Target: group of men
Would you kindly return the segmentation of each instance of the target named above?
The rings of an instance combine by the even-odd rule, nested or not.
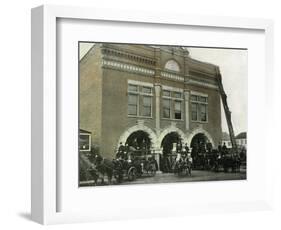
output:
[[[135,149],[135,148],[131,146],[131,148],[126,142],[125,147],[122,142],[120,142],[116,155],[116,161],[118,162],[124,167],[128,166],[133,162],[135,166],[137,165],[141,167],[140,170],[143,174],[144,168],[148,165],[146,164],[151,164],[155,165],[155,169],[158,170],[158,164],[153,155],[151,157],[151,155],[147,158],[143,158],[143,156],[145,156],[149,155],[146,148],[139,148]],[[136,151],[140,151],[139,154],[136,154],[135,150]]]
[[[176,159],[175,161],[178,162],[183,162],[188,161],[192,163],[192,159],[191,154],[189,150],[189,148],[187,144],[186,143],[183,149],[180,144],[177,144],[176,153],[177,154]]]
[[[129,151],[129,147],[127,143],[126,143],[125,147],[121,141],[118,149],[118,150],[116,154],[116,159],[128,160],[126,159],[128,159]]]

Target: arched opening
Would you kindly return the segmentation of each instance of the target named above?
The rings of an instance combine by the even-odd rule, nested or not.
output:
[[[180,135],[176,132],[171,132],[164,136],[164,137],[161,143],[162,154],[160,158],[160,170],[165,173],[171,172],[173,171],[173,167],[174,161],[176,157],[176,152],[181,150],[182,148],[182,141],[183,141]]]
[[[199,133],[195,135],[194,135],[191,141],[190,147],[192,148],[191,154],[193,158],[198,156],[199,155],[204,154],[211,151],[213,147],[210,141],[207,136],[203,133]]]
[[[204,137],[205,135],[205,139],[214,147],[215,147],[215,144],[211,135],[205,130],[201,128],[196,128],[194,129],[193,129],[191,133],[188,135],[187,142],[191,148],[192,146],[192,141],[194,137],[198,134],[201,134],[201,138],[203,134]],[[195,143],[197,142],[198,144],[198,141],[195,141],[200,135],[196,137],[194,141]],[[200,137],[199,139],[201,139]]]
[[[157,144],[157,137],[153,131],[149,128],[145,126],[142,124],[140,124],[133,126],[126,130],[120,137],[115,148],[118,149],[121,142],[124,144],[126,144],[126,143],[135,145],[136,147],[141,146],[140,143],[144,141],[141,140],[144,138],[146,143],[149,142],[149,147],[151,150],[156,148]],[[137,142],[137,146],[136,144]]]
[[[165,69],[170,70],[176,72],[180,72],[180,67],[179,65],[175,60],[171,59],[172,60],[168,60],[165,65]]]
[[[175,150],[176,152],[176,148],[181,146],[182,144],[182,140],[179,134],[175,132],[170,132],[172,133],[168,133],[163,139],[161,143],[161,147],[163,150],[163,155],[172,154]]]
[[[140,131],[136,131],[132,133],[131,133],[127,139],[125,144],[134,149],[135,150],[141,150],[146,152],[146,153],[150,151],[151,147],[151,141],[148,133],[144,132],[146,131],[138,130]]]

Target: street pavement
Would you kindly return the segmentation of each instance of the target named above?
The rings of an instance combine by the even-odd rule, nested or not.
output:
[[[223,172],[218,172],[199,170],[193,170],[191,176],[189,175],[181,176],[171,173],[164,173],[158,172],[155,176],[151,177],[147,176],[143,176],[133,181],[129,181],[124,178],[124,181],[120,184],[118,185],[139,184],[148,184],[161,183],[182,182],[203,181],[208,181],[229,180],[242,180],[246,179],[246,170],[240,170],[242,171],[236,173],[228,172],[227,173]],[[82,182],[81,181],[80,186],[91,186],[93,183],[93,181],[88,181],[86,182]],[[105,185],[107,185],[107,181],[105,181]],[[117,184],[114,182],[113,180],[113,184]]]

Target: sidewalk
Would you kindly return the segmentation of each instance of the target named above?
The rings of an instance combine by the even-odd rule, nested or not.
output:
[[[214,172],[210,171],[196,170],[192,171],[192,175],[190,176],[179,176],[175,174],[169,173],[158,173],[153,177],[144,176],[139,178],[138,178],[134,181],[128,182],[130,181],[124,180],[121,184],[117,184],[113,178],[113,185],[115,185],[142,184],[164,183],[183,182],[205,181],[209,181],[230,180],[242,180],[246,179],[246,170],[242,169],[241,168],[241,172],[234,173]],[[83,181],[85,182],[80,182],[80,186],[92,186],[94,183],[94,181]],[[107,178],[105,178],[105,182],[107,186]]]

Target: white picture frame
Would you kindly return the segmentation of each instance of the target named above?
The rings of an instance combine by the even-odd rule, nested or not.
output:
[[[184,215],[195,213],[223,212],[227,211],[231,212],[268,209],[272,208],[272,188],[273,180],[271,174],[271,162],[269,142],[271,125],[268,117],[265,112],[266,120],[264,127],[266,134],[266,151],[264,168],[266,172],[261,180],[264,190],[256,200],[249,200],[238,197],[234,199],[224,199],[220,202],[216,201],[203,204],[196,201],[187,210],[184,203],[170,201],[168,205],[177,212],[166,211],[157,203],[153,204],[148,211],[128,205],[122,211],[105,209],[100,212],[95,209],[88,209],[84,212],[76,211],[74,205],[73,212],[60,210],[58,201],[61,195],[58,191],[62,184],[57,174],[59,170],[59,160],[57,156],[58,144],[57,137],[58,127],[57,114],[60,109],[57,100],[59,89],[57,82],[57,23],[58,19],[85,20],[94,20],[109,23],[116,22],[146,24],[157,26],[181,27],[188,26],[204,28],[218,28],[228,30],[237,29],[246,30],[257,30],[263,32],[265,41],[265,52],[264,62],[265,72],[262,76],[265,82],[263,95],[267,109],[273,109],[272,90],[274,82],[273,71],[273,21],[264,19],[257,19],[222,17],[165,14],[157,12],[132,12],[86,8],[45,5],[32,9],[32,136],[32,198],[31,211],[33,220],[42,224],[49,224],[118,219],[167,216],[174,215]],[[175,185],[165,184],[169,192],[174,193],[182,187]],[[143,187],[139,186],[134,190],[124,187],[121,192],[131,192],[138,193]],[[91,194],[100,194],[102,190],[92,190]],[[109,192],[120,192],[118,188]],[[152,191],[159,188],[153,187]],[[257,141],[253,137],[252,142]],[[215,186],[209,184],[203,186]],[[124,199],[124,203],[130,203]]]

